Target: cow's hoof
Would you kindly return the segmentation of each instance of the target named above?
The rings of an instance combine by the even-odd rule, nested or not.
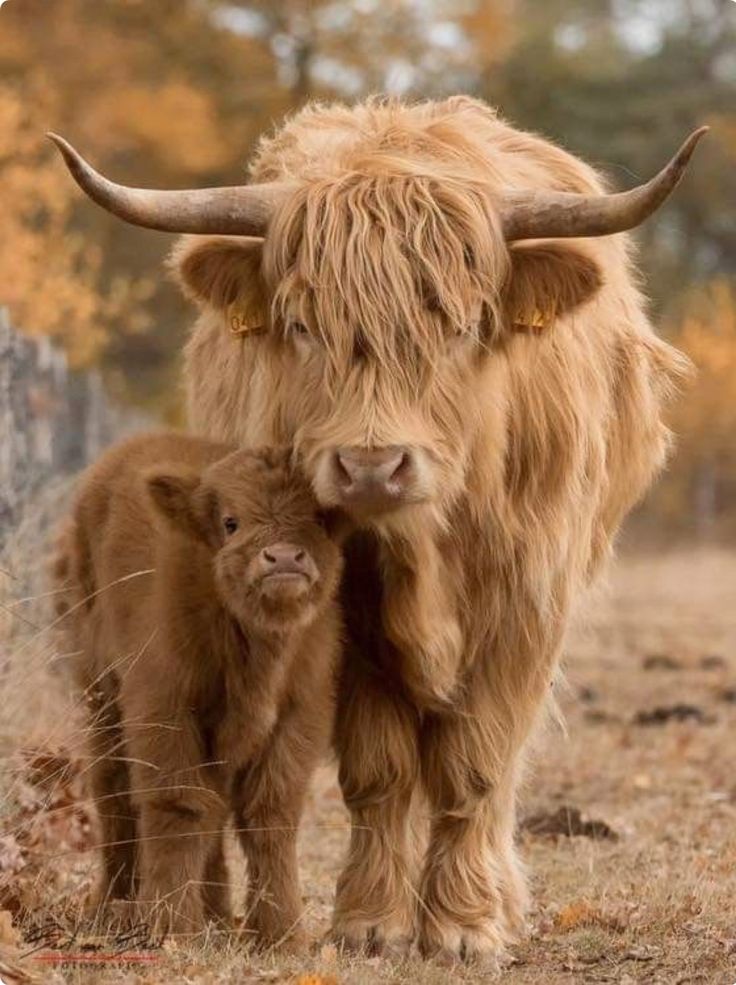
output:
[[[432,919],[422,929],[419,941],[419,948],[422,956],[442,966],[447,967],[460,964],[468,964],[489,971],[498,971],[504,955],[506,936],[495,921],[490,920],[474,927],[463,927],[452,922]]]
[[[333,939],[347,951],[370,956],[379,956],[395,960],[400,960],[409,954],[414,936],[413,929],[402,922],[396,920],[374,921],[351,919],[336,921],[333,930]]]

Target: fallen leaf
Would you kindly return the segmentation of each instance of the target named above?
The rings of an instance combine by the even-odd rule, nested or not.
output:
[[[332,964],[336,963],[338,956],[338,951],[337,946],[333,943],[326,943],[320,949],[319,955],[321,961],[327,964]]]
[[[80,767],[78,763],[74,763],[63,750],[59,754],[41,749],[23,750],[23,756],[26,762],[26,776],[29,783],[47,792],[55,792],[61,787],[69,786],[79,773]]]
[[[708,670],[720,669],[726,666],[726,661],[722,656],[715,654],[712,654],[701,657],[700,664],[701,669]]]
[[[310,974],[299,976],[295,981],[294,985],[338,985],[337,979],[332,976],[324,977],[320,975]]]
[[[585,819],[579,809],[567,805],[563,805],[553,812],[541,812],[526,819],[522,824],[522,828],[533,835],[542,836],[581,836],[595,839],[618,840],[619,835],[604,821],[597,819]]]
[[[655,654],[647,655],[642,662],[643,669],[648,671],[655,670],[668,670],[672,671],[682,669],[682,664],[674,658],[666,654],[657,653]]]
[[[617,715],[602,709],[587,709],[584,714],[585,720],[591,723],[596,724],[612,723],[620,720],[619,716]]]
[[[644,945],[631,947],[624,955],[624,961],[625,959],[641,962],[647,962],[652,960],[656,957],[658,952],[655,948]]]
[[[40,978],[28,971],[21,963],[16,949],[0,944],[0,981],[5,985],[36,985],[41,982]]]
[[[0,837],[0,873],[16,874],[22,870],[26,864],[22,848],[13,834]]]
[[[583,926],[599,923],[601,915],[599,909],[595,907],[586,900],[581,900],[569,904],[560,909],[554,918],[554,927],[561,931],[568,931]]]
[[[660,706],[650,710],[637,712],[633,718],[633,723],[641,726],[662,725],[672,720],[680,722],[691,720],[705,725],[713,720],[704,713],[702,709],[694,705],[680,703],[670,706]]]
[[[9,945],[17,945],[20,940],[20,936],[17,930],[13,925],[13,920],[12,913],[7,910],[2,910],[0,913],[0,944]]]

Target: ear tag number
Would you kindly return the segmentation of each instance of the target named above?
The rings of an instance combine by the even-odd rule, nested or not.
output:
[[[266,333],[266,327],[261,324],[252,324],[247,315],[241,310],[230,308],[227,313],[227,321],[229,330],[232,335],[238,337],[242,337],[258,335],[262,335]]]
[[[520,332],[530,332],[536,334],[540,334],[548,325],[551,319],[547,317],[538,309],[534,309],[531,313],[530,317],[522,322],[514,322],[514,330]]]

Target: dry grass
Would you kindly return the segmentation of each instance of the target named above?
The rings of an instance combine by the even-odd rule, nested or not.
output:
[[[559,694],[568,734],[552,725],[541,742],[523,806],[527,815],[551,815],[567,805],[611,826],[618,839],[522,832],[521,841],[533,875],[534,901],[530,937],[514,950],[513,962],[501,975],[508,984],[591,982],[733,985],[736,979],[736,656],[736,554],[710,551],[618,561],[609,588],[594,601],[586,627],[570,634],[567,682]],[[345,817],[331,766],[320,772],[304,825],[301,847],[308,925],[316,944],[307,958],[249,954],[245,946],[214,934],[200,946],[168,944],[151,965],[48,966],[29,956],[20,935],[35,921],[54,915],[72,926],[95,876],[94,818],[83,798],[83,736],[49,624],[46,600],[17,601],[42,592],[43,519],[59,501],[59,489],[47,491],[40,510],[18,530],[0,562],[0,772],[0,901],[12,909],[21,894],[33,912],[13,925],[0,913],[0,980],[21,981],[21,969],[38,982],[141,984],[177,981],[206,985],[228,982],[298,981],[301,975],[311,984],[487,982],[489,976],[467,969],[451,972],[416,961],[397,966],[379,959],[344,959],[325,941],[333,889],[347,837]],[[638,725],[636,714],[679,705],[683,720]],[[61,761],[42,762],[41,776],[31,777],[24,748],[62,753]],[[245,873],[234,852],[233,877],[235,900],[243,896]],[[79,764],[72,778],[54,774],[69,759]]]

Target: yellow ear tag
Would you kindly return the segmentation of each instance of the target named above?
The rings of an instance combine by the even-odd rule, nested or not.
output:
[[[539,333],[548,327],[550,318],[546,317],[539,309],[535,309],[531,312],[530,317],[521,322],[514,322],[514,330],[524,332],[532,331]]]
[[[266,333],[267,329],[262,323],[256,321],[251,317],[242,309],[235,306],[231,306],[227,309],[226,318],[230,332],[233,336],[240,337],[262,335]]]

